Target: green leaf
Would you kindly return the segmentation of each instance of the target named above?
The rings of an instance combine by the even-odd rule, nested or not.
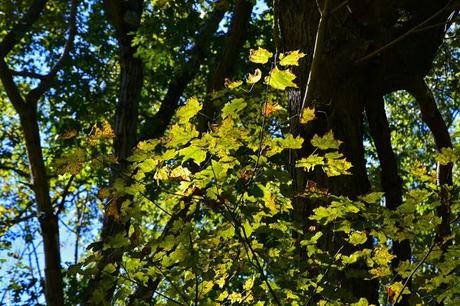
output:
[[[298,149],[302,148],[302,143],[303,145],[304,139],[300,136],[294,137],[291,133],[287,134],[285,138],[283,139],[278,140],[278,145],[283,149]]]
[[[251,49],[250,51],[250,55],[249,60],[254,63],[264,64],[268,62],[268,61],[273,55],[272,53],[265,49],[260,47],[256,50]]]
[[[187,124],[176,124],[171,127],[167,135],[169,140],[166,145],[169,148],[175,148],[178,146],[185,145],[191,140],[199,135],[198,130],[197,132],[195,128],[192,124],[188,123],[185,123]]]
[[[193,97],[189,99],[188,99],[185,105],[180,107],[177,111],[176,115],[178,118],[179,123],[185,123],[187,122],[197,114],[202,108],[202,106],[197,99],[197,98]]]
[[[342,175],[347,175],[351,174],[348,170],[352,168],[352,164],[345,159],[343,155],[343,154],[336,152],[326,153],[325,157],[327,161],[327,167],[324,169],[328,177],[329,176],[330,177]]]
[[[358,302],[350,304],[350,306],[368,306],[369,304],[366,298],[360,298],[360,300]]]
[[[114,264],[110,263],[106,265],[103,269],[104,273],[111,274],[116,271],[116,268]]]
[[[241,98],[237,98],[232,100],[223,107],[222,112],[221,114],[222,118],[226,118],[230,116],[236,117],[246,106],[248,104]]]
[[[138,167],[145,173],[151,172],[152,171],[156,168],[158,164],[158,160],[152,159],[153,158],[149,158],[147,159],[146,159],[142,162],[138,164]]]
[[[338,149],[339,147],[342,143],[342,141],[338,140],[335,139],[332,131],[328,132],[322,136],[318,136],[316,133],[311,140],[311,144],[316,147],[322,150],[333,149]]]
[[[359,197],[360,199],[361,200],[369,204],[374,204],[380,202],[380,201],[384,195],[384,193],[382,192],[374,192]]]
[[[367,236],[366,232],[360,231],[355,231],[350,235],[348,240],[351,244],[355,245],[359,245],[365,243],[367,240]]]
[[[178,166],[170,172],[169,177],[172,178],[179,178],[183,180],[190,180],[191,171],[186,168],[181,166]]]
[[[376,249],[375,248],[373,259],[377,264],[384,266],[384,265],[388,265],[393,258],[395,258],[395,256],[389,253],[388,249],[385,247],[381,247]]]
[[[305,168],[307,171],[311,171],[312,170],[317,166],[321,166],[325,165],[325,162],[323,157],[316,154],[312,154],[307,157],[308,158],[303,158],[297,161],[296,166],[297,167]]]
[[[230,89],[234,89],[242,85],[243,83],[244,82],[240,80],[236,81],[233,81],[229,79],[225,79],[225,87],[229,88]]]
[[[265,83],[276,89],[283,90],[284,90],[288,87],[298,88],[297,87],[297,85],[292,81],[297,77],[289,70],[280,70],[276,67],[270,71],[270,75],[265,78]]]
[[[306,55],[298,50],[285,54],[280,54],[280,65],[283,66],[299,66],[299,65],[298,61]]]
[[[246,234],[249,239],[249,235],[250,237],[253,231],[253,229],[251,225],[248,221],[246,221],[243,223],[243,227]]]
[[[186,162],[187,160],[191,159],[198,165],[203,162],[206,158],[207,155],[206,152],[199,147],[191,145],[189,146],[184,148],[179,151],[179,155],[185,156],[184,157],[182,161],[182,162]]]
[[[455,163],[459,160],[460,156],[459,152],[458,152],[453,148],[442,148],[440,153],[436,154],[436,160],[442,165],[446,165],[450,163]]]

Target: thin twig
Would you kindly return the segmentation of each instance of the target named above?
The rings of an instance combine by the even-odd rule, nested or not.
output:
[[[425,255],[419,263],[413,270],[410,274],[406,279],[404,283],[402,288],[396,297],[392,305],[392,306],[396,305],[398,300],[407,286],[409,282],[417,271],[421,266],[427,259],[437,244],[436,241],[436,237],[429,249]]]

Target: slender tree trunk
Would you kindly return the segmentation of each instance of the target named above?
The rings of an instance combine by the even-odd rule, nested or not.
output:
[[[40,143],[40,137],[36,109],[35,107],[27,107],[19,113],[22,128],[26,146],[32,183],[38,208],[38,218],[42,234],[45,262],[45,294],[48,305],[64,305],[63,288],[62,276],[60,262],[61,262],[60,253],[59,236],[58,219],[54,212],[49,193],[49,186],[46,168],[44,163],[42,151]]]
[[[391,132],[385,111],[384,104],[384,100],[381,95],[368,97],[366,105],[366,113],[371,135],[375,145],[380,164],[381,175],[380,177],[381,183],[385,196],[386,207],[392,210],[395,210],[403,203],[402,180],[398,172],[398,166],[397,159],[392,147],[391,140]],[[392,262],[393,268],[397,268],[401,261],[410,261],[411,257],[411,247],[408,239],[400,242],[393,240],[393,253],[396,256]],[[408,305],[408,295],[402,297],[399,305]],[[397,277],[394,281],[403,281],[401,277]],[[410,288],[410,283],[407,287]]]
[[[19,116],[21,127],[25,140],[25,144],[29,161],[31,181],[37,206],[37,215],[40,225],[43,242],[45,265],[45,296],[47,304],[53,306],[64,305],[63,279],[62,278],[59,237],[58,216],[53,207],[50,196],[50,188],[40,140],[40,133],[37,115],[37,105],[39,100],[50,87],[57,74],[65,64],[73,45],[74,38],[76,34],[76,21],[78,1],[74,0],[70,1],[70,17],[68,23],[68,36],[61,57],[51,68],[49,72],[41,78],[37,86],[26,94],[22,94],[19,87],[14,81],[12,73],[5,60],[9,52],[14,49],[37,21],[44,10],[48,1],[44,0],[34,0],[22,17],[3,38],[0,44],[0,78],[9,99]]]
[[[422,78],[417,78],[408,84],[407,89],[415,98],[420,107],[421,115],[422,119],[431,131],[434,141],[439,152],[444,148],[452,148],[452,143],[448,129],[442,116],[437,107],[433,94],[428,86]],[[450,219],[451,215],[450,209],[451,201],[448,190],[448,186],[452,186],[452,172],[453,164],[449,163],[445,165],[438,164],[437,179],[440,190],[441,204],[437,209],[438,216],[441,216],[441,223],[438,227],[438,239],[441,243],[443,252],[445,252],[452,241],[442,241],[451,235]]]

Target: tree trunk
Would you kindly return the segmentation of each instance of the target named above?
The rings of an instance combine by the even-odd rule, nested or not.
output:
[[[135,56],[137,48],[132,45],[132,33],[137,31],[140,25],[141,16],[143,11],[143,0],[118,1],[106,0],[104,4],[105,11],[115,30],[120,50],[120,85],[118,101],[115,114],[115,135],[114,150],[118,163],[112,167],[112,183],[118,179],[125,180],[124,173],[128,165],[127,158],[137,142],[138,107],[143,83],[143,62]],[[85,303],[91,305],[96,301],[92,300],[95,295],[98,290],[97,296],[104,302],[110,302],[115,291],[120,264],[124,249],[114,249],[109,247],[99,252],[101,257],[97,265],[97,272],[89,282],[85,295]],[[129,220],[121,216],[121,207],[123,202],[132,200],[126,196],[121,196],[114,199],[114,203],[109,204],[115,212],[105,213],[101,236],[101,243],[107,243],[110,238],[118,234],[126,235],[129,227]],[[104,273],[103,269],[109,263],[115,265],[115,270],[111,273]]]
[[[38,218],[42,234],[45,262],[45,293],[47,304],[51,306],[64,305],[63,286],[60,262],[61,262],[60,253],[59,236],[58,219],[54,212],[49,193],[49,187],[46,168],[44,163],[42,151],[40,143],[40,137],[36,111],[36,107],[27,107],[19,114],[27,151],[32,184],[35,195],[38,208]]]
[[[353,198],[369,191],[363,144],[363,113],[367,102],[378,103],[379,99],[368,101],[368,97],[377,97],[404,87],[404,82],[409,78],[424,76],[430,68],[436,51],[443,38],[443,26],[438,24],[446,21],[452,7],[452,1],[378,0],[352,0],[344,2],[340,0],[310,1],[275,0],[275,26],[279,33],[277,49],[281,52],[300,50],[307,54],[306,60],[297,70],[299,90],[289,91],[290,112],[292,117],[291,130],[294,134],[303,136],[305,144],[303,149],[292,153],[290,161],[296,194],[303,192],[308,180],[314,181],[334,194],[344,195]],[[340,150],[353,165],[352,175],[328,179],[323,173],[307,174],[294,168],[296,159],[310,155],[314,150],[309,143],[314,134],[321,134],[328,130],[332,130],[336,138],[344,142]],[[377,303],[378,293],[377,282],[360,279],[347,280],[343,277],[337,281],[346,288],[350,288],[355,298],[366,297],[369,302]],[[315,206],[300,197],[294,200],[295,220],[308,220],[308,216]],[[298,122],[303,106],[315,106],[317,119],[305,127],[300,126]],[[325,246],[330,251],[338,249],[338,245]]]

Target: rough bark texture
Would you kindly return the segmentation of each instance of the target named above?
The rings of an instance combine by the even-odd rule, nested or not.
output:
[[[135,56],[136,48],[132,46],[133,33],[139,28],[144,4],[144,0],[115,1],[108,0],[104,2],[104,8],[109,20],[114,27],[120,50],[120,84],[118,100],[116,108],[114,129],[115,133],[114,152],[119,163],[112,168],[112,182],[119,178],[125,179],[124,172],[128,164],[126,160],[137,141],[138,108],[143,82],[143,62]],[[83,303],[90,305],[94,304],[93,299],[97,289],[99,298],[106,302],[111,301],[116,285],[116,280],[119,270],[119,265],[123,253],[123,249],[114,249],[109,247],[101,251],[96,273],[88,284]],[[129,197],[121,196],[114,199],[111,209],[117,212],[105,213],[101,236],[101,243],[107,243],[110,238],[118,234],[126,234],[130,222],[121,217],[121,206],[124,201],[130,201]],[[112,274],[104,273],[103,269],[109,263],[115,264],[116,269]]]
[[[380,103],[378,97],[399,89],[403,89],[407,80],[425,77],[431,66],[435,53],[443,38],[444,28],[442,24],[453,9],[454,1],[408,0],[350,0],[344,6],[340,0],[312,1],[274,0],[275,14],[280,37],[276,39],[279,43],[278,48],[280,52],[295,50],[299,49],[308,55],[305,61],[297,71],[299,90],[292,90],[289,94],[291,116],[299,115],[304,101],[306,106],[314,106],[317,111],[317,119],[306,127],[299,126],[297,116],[291,121],[291,129],[294,134],[302,135],[306,141],[305,147],[300,151],[291,153],[291,163],[296,193],[303,192],[308,180],[313,180],[334,194],[346,195],[353,198],[370,190],[366,171],[363,144],[363,114],[366,103]],[[352,175],[329,179],[319,173],[307,174],[293,168],[296,159],[310,155],[314,149],[309,145],[309,140],[315,134],[321,134],[329,129],[333,131],[336,137],[345,142],[340,149],[353,165]],[[338,280],[338,286],[350,287],[355,297],[367,297],[369,302],[377,303],[377,283],[360,279],[346,280],[342,278]],[[308,203],[299,197],[294,203],[296,219],[305,220],[317,203]],[[400,201],[398,182],[392,182],[390,178],[386,185],[390,205],[396,206]],[[386,175],[396,178],[394,164]],[[393,163],[392,158],[383,154],[384,163]],[[308,95],[303,98],[308,84]],[[374,97],[372,101],[367,101],[367,97]],[[380,143],[388,150],[388,144]]]

